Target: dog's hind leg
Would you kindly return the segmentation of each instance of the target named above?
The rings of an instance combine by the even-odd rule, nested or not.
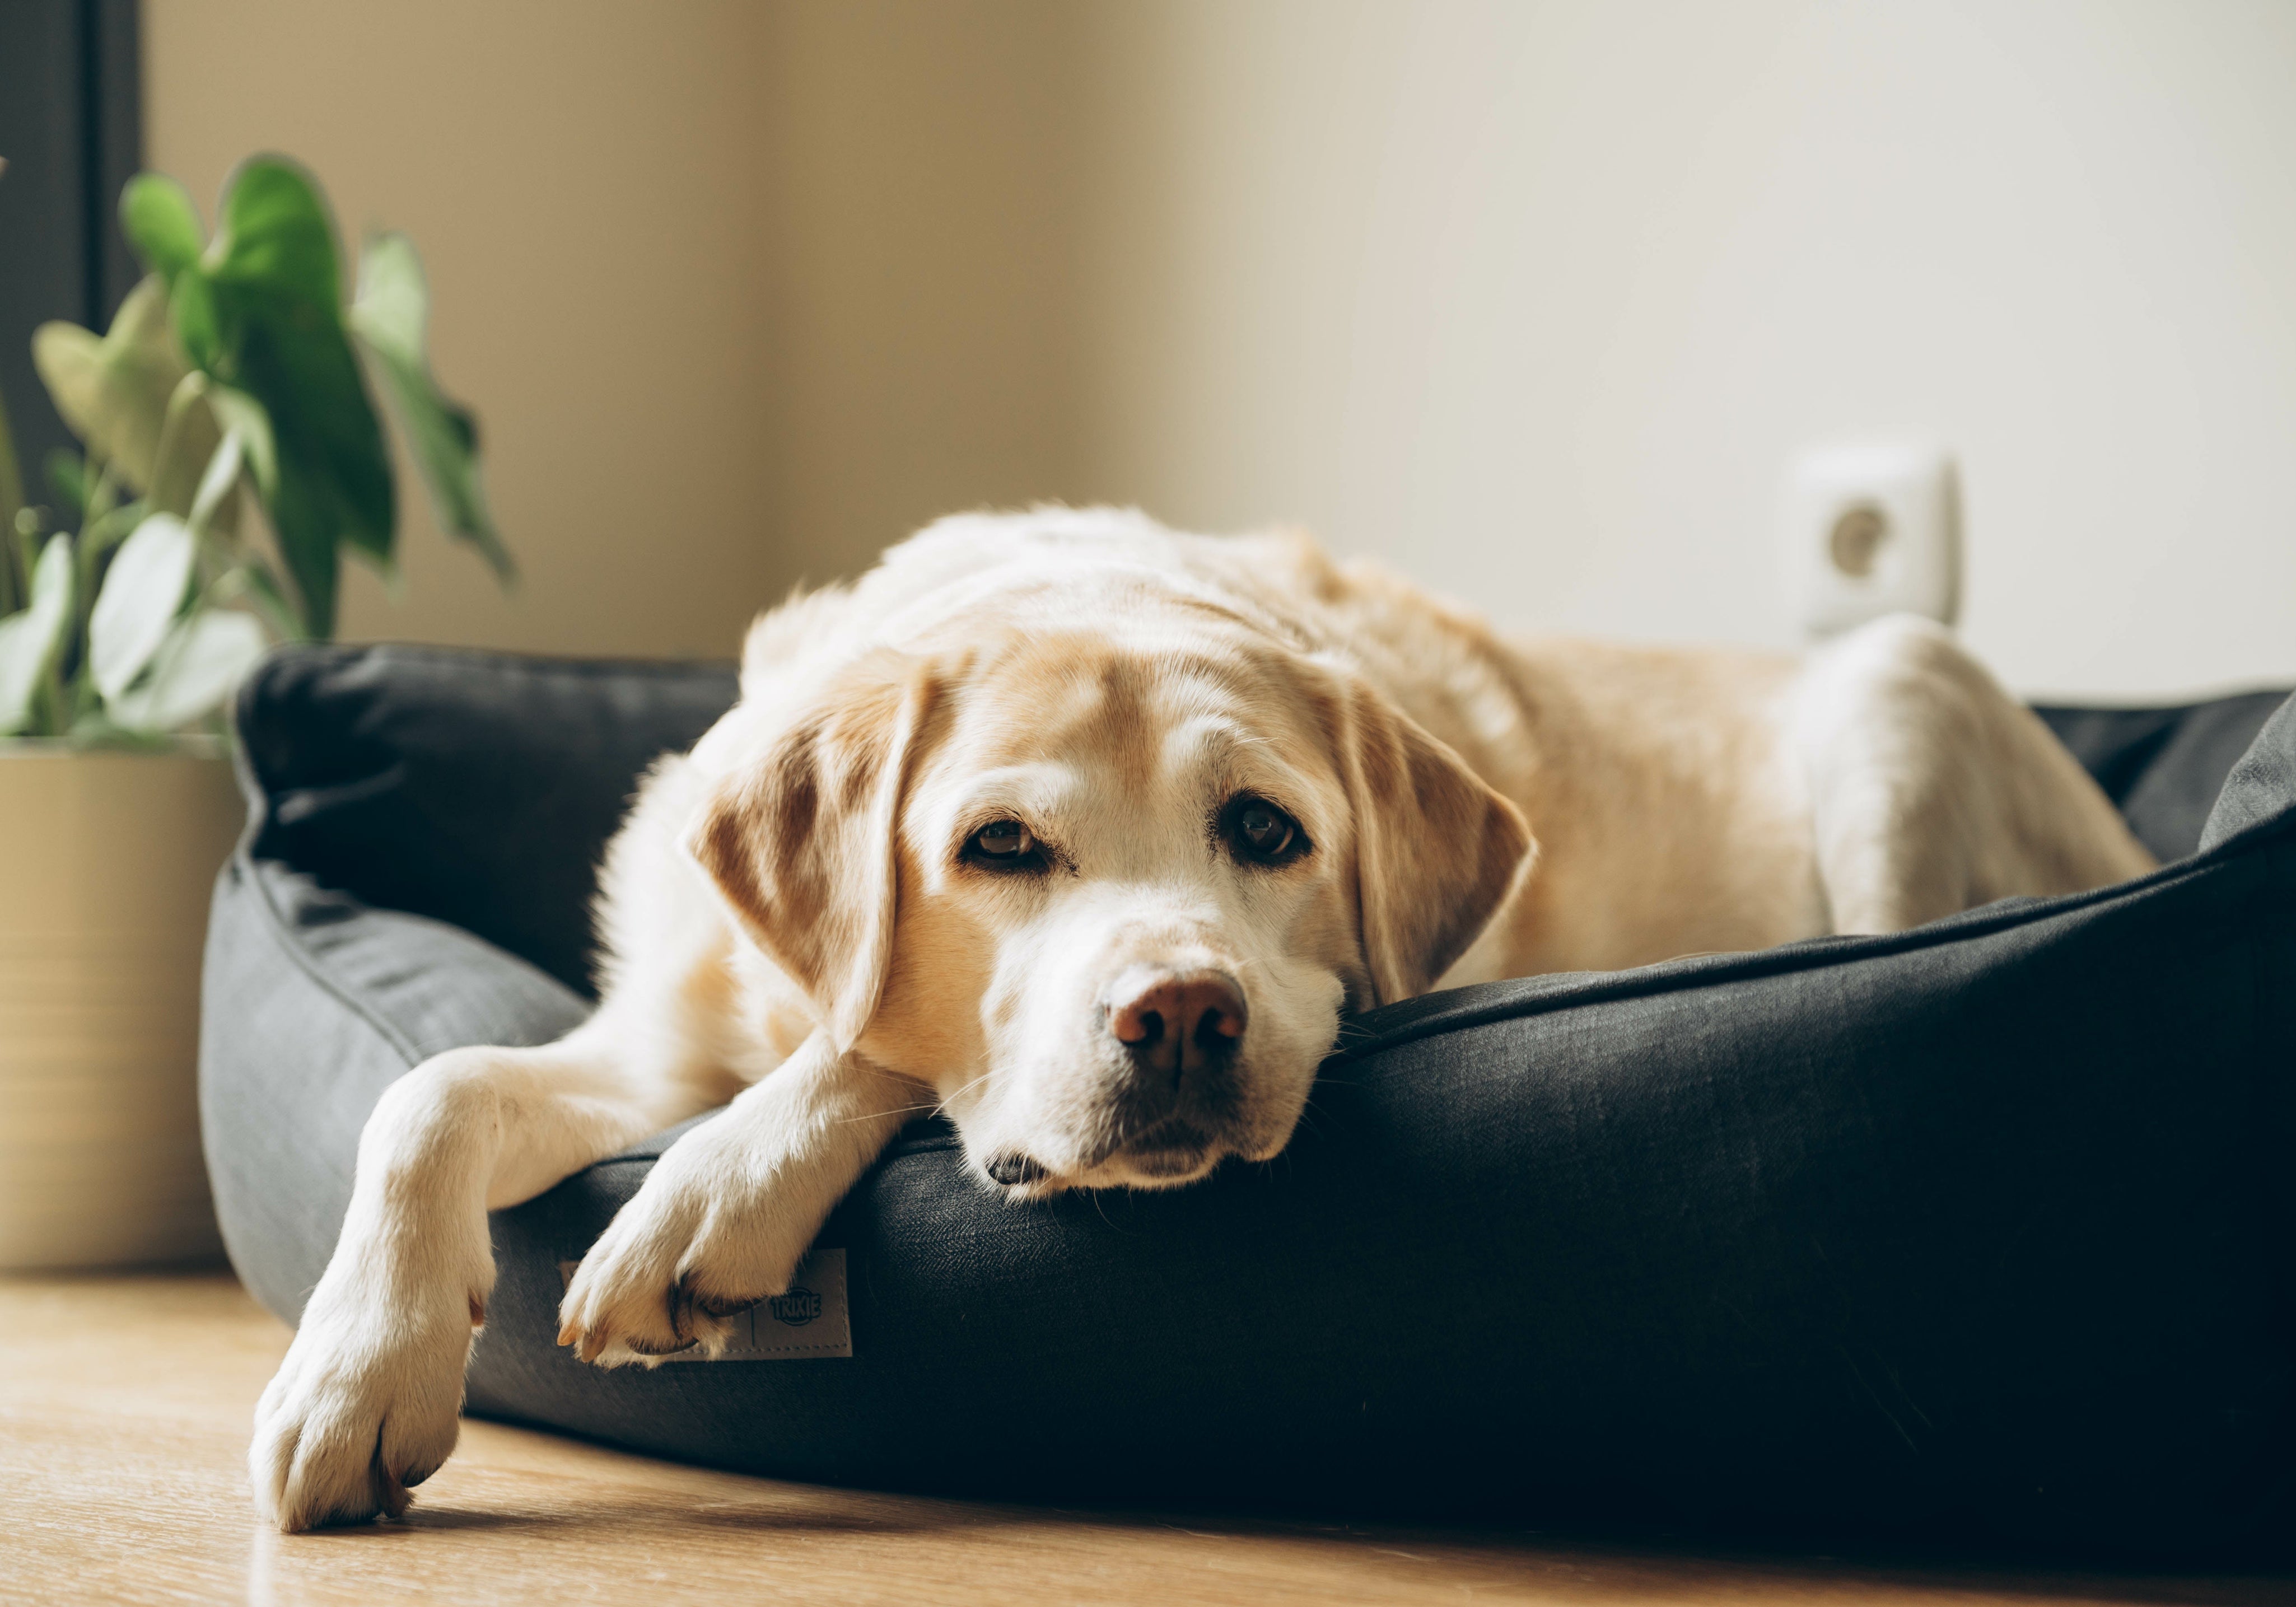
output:
[[[611,1008],[562,1042],[535,1048],[457,1048],[425,1061],[386,1090],[361,1134],[351,1201],[334,1254],[306,1308],[296,1339],[258,1406],[249,1464],[256,1503],[263,1517],[286,1531],[405,1512],[408,1489],[438,1468],[455,1445],[465,1363],[495,1279],[487,1212],[529,1199],[578,1168],[728,1098],[739,1083],[704,1066],[664,1066],[660,1043],[623,1031]]]
[[[1808,788],[1818,871],[1838,933],[1895,931],[2006,896],[2070,893],[2144,874],[2155,864],[2099,788],[2037,717],[2010,698],[1987,670],[1939,627],[1911,616],[1892,616],[1859,628],[1815,653],[1796,685],[1790,726]]]

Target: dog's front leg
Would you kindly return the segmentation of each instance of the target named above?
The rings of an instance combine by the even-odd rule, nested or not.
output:
[[[827,1215],[919,1106],[920,1087],[833,1047],[825,1033],[816,1031],[791,1059],[739,1095],[724,1111],[674,1144],[583,1259],[562,1301],[560,1343],[572,1345],[583,1359],[608,1365],[645,1362],[698,1346],[714,1356],[726,1342],[729,1316],[784,1290]]]
[[[595,1024],[542,1048],[459,1048],[427,1060],[385,1091],[361,1135],[352,1198],[334,1255],[312,1294],[288,1355],[258,1404],[249,1464],[256,1505],[264,1517],[287,1531],[406,1511],[408,1489],[441,1465],[456,1443],[465,1362],[495,1280],[487,1212],[531,1197],[578,1168],[717,1103],[707,1079],[639,1076],[609,1029]]]

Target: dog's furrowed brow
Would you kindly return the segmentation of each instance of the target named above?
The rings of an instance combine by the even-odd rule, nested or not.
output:
[[[1268,739],[1249,729],[1227,714],[1207,714],[1177,722],[1164,735],[1162,759],[1167,773],[1180,774],[1192,770],[1235,767],[1240,761],[1263,754],[1272,746]]]
[[[1250,791],[1287,799],[1306,791],[1292,765],[1283,757],[1283,744],[1274,737],[1253,731],[1230,717],[1208,717],[1184,722],[1168,733],[1163,743],[1162,762],[1167,775],[1191,778],[1208,807],[1215,808],[1234,793]]]
[[[980,772],[952,792],[947,812],[952,824],[961,829],[965,824],[1004,812],[1045,827],[1067,817],[1074,809],[1084,783],[1068,765],[1048,761],[1002,767]]]

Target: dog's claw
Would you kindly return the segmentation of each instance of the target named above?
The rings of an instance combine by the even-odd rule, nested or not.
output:
[[[258,1405],[249,1467],[257,1508],[265,1520],[284,1532],[406,1514],[412,1503],[411,1489],[444,1463],[457,1439],[463,1376],[472,1332],[463,1320],[475,1295],[441,1294],[426,1302],[395,1291],[375,1293],[344,1283],[323,1285],[308,1308],[287,1357]]]
[[[694,1352],[719,1355],[733,1334],[732,1318],[786,1286],[810,1240],[814,1221],[781,1209],[775,1173],[754,1166],[752,1144],[739,1125],[712,1125],[688,1135],[669,1149],[637,1195],[628,1201],[576,1267],[562,1305],[561,1337],[586,1364],[657,1365],[668,1357]]]

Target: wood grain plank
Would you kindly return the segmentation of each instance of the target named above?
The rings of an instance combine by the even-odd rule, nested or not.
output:
[[[1312,1603],[1731,1602],[1751,1603],[2260,1603],[2296,1600],[2290,1579],[1981,1573],[1483,1535],[1073,1513],[820,1488],[679,1466],[502,1425],[469,1422],[457,1457],[423,1488],[410,1521],[297,1537],[273,1536],[251,1521],[243,1462],[250,1408],[289,1338],[225,1273],[99,1276],[0,1279],[0,1601],[324,1603],[435,1599],[461,1603],[790,1601],[811,1603]]]

